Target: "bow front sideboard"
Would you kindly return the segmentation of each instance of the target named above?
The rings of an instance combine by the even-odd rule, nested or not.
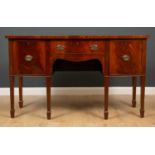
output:
[[[140,85],[141,89],[140,100],[140,116],[144,118],[144,108],[145,86],[146,60],[146,48],[147,40],[148,36],[6,36],[9,41],[9,66],[10,88],[11,109],[10,112],[12,119],[15,115],[14,100],[14,85],[15,77],[18,77],[19,81],[19,107],[22,108],[23,106],[23,76],[42,76],[46,78],[47,96],[47,119],[51,119],[51,84],[53,72],[53,67],[56,60],[65,60],[73,62],[79,62],[91,60],[98,60],[102,67],[103,78],[104,84],[104,109],[104,118],[108,120],[108,110],[109,82],[109,78],[113,76],[130,76],[132,80],[132,106],[135,107],[136,105],[136,87],[137,77],[140,77]]]

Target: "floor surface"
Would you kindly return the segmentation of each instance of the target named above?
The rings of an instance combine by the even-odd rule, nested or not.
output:
[[[146,96],[145,104],[146,106],[145,111],[145,118],[139,118],[139,96],[137,96],[137,107],[132,109],[131,104],[131,96],[123,95],[113,95],[109,96],[109,119],[104,121],[103,114],[103,96],[71,96],[67,95],[65,96],[52,96],[52,119],[47,121],[46,116],[46,96],[24,96],[24,108],[20,109],[18,106],[18,97],[15,98],[16,102],[16,117],[13,119],[11,119],[9,114],[10,104],[9,106],[10,100],[8,96],[0,96],[0,126],[5,127],[15,126],[16,127],[47,127],[45,126],[64,127],[106,127],[108,126],[113,127],[128,127],[132,126],[136,127],[138,126],[142,127],[145,126],[150,127],[155,126],[155,96]]]

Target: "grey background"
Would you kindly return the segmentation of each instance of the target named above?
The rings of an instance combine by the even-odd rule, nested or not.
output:
[[[154,53],[155,45],[155,28],[153,27],[98,27],[65,27],[67,28],[59,27],[36,27],[38,28],[33,27],[33,28],[29,27],[23,28],[25,27],[0,27],[0,87],[8,87],[9,85],[8,72],[8,56],[7,39],[5,39],[5,35],[150,35],[150,39],[148,40],[147,53],[147,86],[155,86],[155,51]],[[90,87],[94,86],[95,87],[102,86],[103,84],[103,78],[100,72],[96,71],[71,72],[65,71],[57,71],[54,75],[53,82],[53,86],[58,87]],[[27,87],[40,87],[44,86],[45,82],[44,78],[25,78],[24,82],[24,86]],[[131,79],[129,78],[111,78],[110,83],[111,86],[130,86],[131,84]]]

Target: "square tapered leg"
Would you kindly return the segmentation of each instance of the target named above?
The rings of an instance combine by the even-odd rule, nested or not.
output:
[[[23,108],[23,77],[21,75],[19,78],[19,107],[22,108]]]
[[[14,102],[14,83],[15,77],[14,76],[10,76],[10,114],[11,118],[14,118],[15,117],[15,113]]]
[[[136,107],[136,90],[137,78],[136,77],[132,77],[132,107]]]
[[[47,95],[47,119],[51,119],[51,77],[46,77],[46,81]]]
[[[108,119],[108,104],[109,90],[109,77],[104,77],[104,119]]]
[[[144,102],[145,98],[145,76],[141,76],[140,79],[141,90],[140,99],[140,117],[143,118],[144,116],[144,111],[145,113],[144,106],[145,100]]]

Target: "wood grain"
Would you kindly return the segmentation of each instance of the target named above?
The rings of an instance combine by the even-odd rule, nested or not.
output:
[[[73,53],[78,54],[84,54],[82,55],[89,54],[104,54],[105,50],[105,42],[100,40],[84,40],[86,41],[80,40],[68,40],[70,41],[62,40],[58,40],[56,41],[51,41],[50,46],[51,55],[54,54],[65,54],[63,53],[68,54],[66,53],[71,54]],[[92,50],[91,47],[94,45],[98,46],[96,50]],[[64,49],[62,50],[57,48],[58,45],[60,45],[64,47]]]
[[[133,75],[139,75],[143,74],[142,59],[142,41],[138,40],[117,40],[113,41],[110,41],[110,74],[113,75],[128,75],[126,74]],[[129,58],[128,62],[127,60],[126,62],[123,58],[123,56],[128,56]]]
[[[34,40],[28,41],[24,40],[24,41],[19,40],[17,41],[12,42],[13,46],[12,44],[11,54],[9,55],[13,56],[11,58],[11,63],[10,65],[12,66],[11,73],[9,74],[18,75],[34,75],[39,74],[37,75],[42,75],[46,74],[46,55],[45,46],[45,42],[41,41],[38,41]],[[32,61],[26,61],[25,58],[28,55],[32,56]]]

